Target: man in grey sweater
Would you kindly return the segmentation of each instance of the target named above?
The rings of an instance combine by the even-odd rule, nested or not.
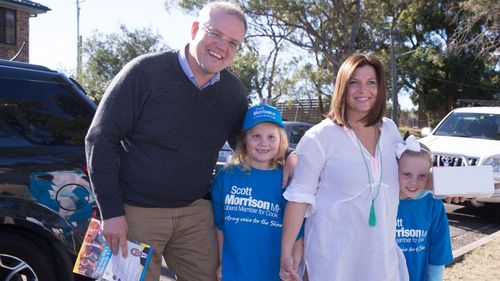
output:
[[[103,233],[114,254],[121,249],[123,257],[127,255],[126,238],[152,245],[154,253],[145,280],[159,280],[162,255],[181,281],[214,281],[218,257],[217,245],[210,202],[202,198],[208,193],[212,173],[220,149],[226,140],[234,138],[239,134],[242,120],[248,106],[244,89],[240,81],[226,69],[232,62],[247,32],[247,23],[240,7],[224,2],[212,2],[203,8],[191,28],[191,41],[184,49],[141,56],[128,63],[114,79],[103,97],[86,138],[86,153],[91,182],[95,192],[103,221]]]

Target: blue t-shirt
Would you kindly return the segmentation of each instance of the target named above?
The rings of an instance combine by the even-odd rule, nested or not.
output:
[[[453,260],[451,242],[448,222],[444,206],[441,200],[434,199],[432,193],[427,192],[417,199],[401,199],[399,205],[397,219],[397,223],[396,240],[405,257],[410,277],[410,281],[423,281],[427,280],[427,274],[428,264],[435,265],[443,265],[451,263]]]
[[[223,170],[216,176],[212,185],[212,201],[214,212],[214,220],[216,227],[224,233],[224,237],[222,253],[222,272],[223,280],[233,281],[240,280],[257,281],[280,280],[279,275],[282,225],[285,206],[285,200],[282,195],[283,190],[281,186],[282,178],[282,167],[272,170],[258,170],[253,168],[249,171],[241,171],[238,166],[228,170]]]

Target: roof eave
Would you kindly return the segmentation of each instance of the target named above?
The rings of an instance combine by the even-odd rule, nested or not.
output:
[[[0,0],[0,6],[11,9],[27,11],[30,15],[36,15],[44,13],[51,10],[51,9],[45,6],[39,4],[36,6],[29,5],[27,4],[17,3],[10,1]]]

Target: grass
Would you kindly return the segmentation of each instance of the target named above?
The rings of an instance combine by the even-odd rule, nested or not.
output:
[[[419,128],[415,128],[411,127],[401,126],[400,128],[399,126],[400,135],[403,136],[407,131],[411,134],[409,135],[414,135],[417,139],[421,137],[420,131],[422,130]]]
[[[443,281],[481,281],[500,280],[500,235],[496,235],[496,238],[488,243],[468,253],[460,260],[445,268]]]

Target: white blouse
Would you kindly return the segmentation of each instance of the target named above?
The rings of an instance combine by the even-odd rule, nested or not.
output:
[[[409,280],[404,257],[395,241],[396,218],[399,201],[398,170],[395,152],[396,143],[401,142],[398,130],[392,120],[384,118],[382,123],[377,155],[373,157],[358,141],[353,131],[338,125],[328,118],[310,129],[299,142],[296,151],[298,161],[295,171],[294,178],[284,194],[285,198],[290,201],[307,203],[305,233],[305,261],[310,281],[344,280],[383,280],[390,281]],[[376,217],[376,226],[370,227],[368,223],[371,203],[373,198]],[[370,191],[367,167],[370,169],[372,187]]]

